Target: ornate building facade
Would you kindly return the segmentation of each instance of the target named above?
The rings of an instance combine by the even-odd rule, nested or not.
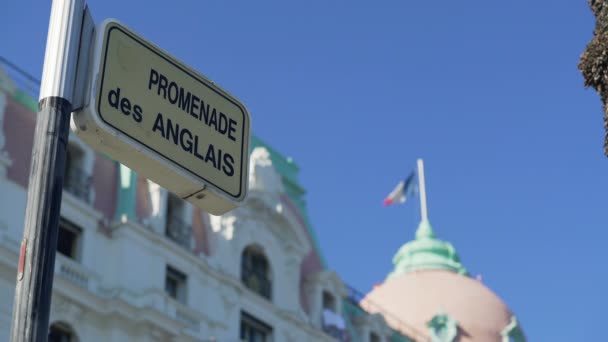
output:
[[[358,341],[362,342],[453,341],[525,341],[509,331],[520,331],[514,317],[490,294],[480,294],[479,307],[489,305],[487,310],[500,312],[481,334],[477,334],[477,324],[466,319],[483,319],[483,310],[468,318],[459,310],[456,302],[445,302],[444,311],[437,311],[445,298],[437,294],[442,291],[486,291],[459,284],[475,281],[467,278],[449,249],[439,251],[439,261],[432,254],[438,251],[428,232],[398,253],[395,272],[385,284],[365,296],[346,285],[336,272],[329,269],[318,246],[306,209],[305,191],[298,183],[298,165],[255,137],[251,140],[249,194],[244,205],[221,216],[212,216],[182,200],[156,184],[94,151],[71,133],[65,174],[51,313],[50,341],[72,342],[81,341],[221,341]],[[0,208],[0,341],[9,340],[18,253],[22,233],[37,104],[31,90],[18,80],[20,73],[0,65],[0,198],[3,204]],[[426,311],[411,304],[419,295],[429,303]],[[435,281],[438,276],[437,292],[425,293],[424,286]],[[409,278],[401,284],[401,275]],[[440,272],[451,272],[453,278]],[[447,282],[455,282],[454,290]]]

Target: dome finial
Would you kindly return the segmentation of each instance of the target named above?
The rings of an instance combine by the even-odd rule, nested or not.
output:
[[[437,239],[428,220],[422,220],[420,223],[416,232],[416,238],[402,246],[393,258],[394,270],[389,274],[389,278],[405,273],[424,270],[448,270],[459,274],[468,275],[466,269],[461,263],[454,247],[448,242]]]
[[[416,234],[416,239],[431,238],[435,238],[435,235],[433,231],[429,221],[428,220],[425,220],[421,221],[418,227],[415,236]]]
[[[421,212],[421,220],[416,232],[416,238],[402,246],[393,258],[394,270],[389,274],[389,278],[405,273],[423,270],[435,270],[439,269],[452,271],[461,274],[468,274],[463,265],[461,264],[455,249],[449,242],[441,241],[436,238],[428,218],[424,172],[424,165],[422,159],[417,159],[417,166]]]

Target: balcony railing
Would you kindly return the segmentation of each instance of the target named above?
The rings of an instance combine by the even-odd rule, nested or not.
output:
[[[63,278],[80,287],[88,290],[92,290],[91,285],[95,278],[91,272],[87,270],[84,266],[77,262],[67,257],[57,253],[55,264],[55,274],[59,277]]]
[[[412,326],[404,322],[399,318],[386,310],[377,304],[370,300],[362,293],[350,286],[346,285],[348,292],[348,300],[354,305],[369,313],[378,313],[382,315],[387,323],[394,329],[400,332],[400,333],[417,342],[425,342],[430,341],[429,337]]]
[[[271,298],[271,294],[272,284],[266,273],[262,270],[256,269],[242,265],[241,270],[241,278],[243,282],[248,288],[266,298],[269,299]]]
[[[175,319],[179,321],[190,329],[196,332],[200,329],[200,319],[193,310],[189,308],[184,305],[181,306],[176,304],[175,309],[174,315]]]
[[[185,223],[182,219],[178,217],[173,215],[168,217],[166,226],[165,235],[170,239],[186,249],[190,250],[191,246],[192,226]]]
[[[145,302],[145,305],[156,310],[181,323],[186,329],[190,331],[190,335],[200,338],[202,316],[199,311],[184,304],[176,300],[164,292],[158,289],[146,291],[144,302]]]
[[[83,170],[78,167],[70,166],[66,173],[64,181],[64,189],[68,192],[86,202],[86,203],[90,203],[90,193],[92,177]]]

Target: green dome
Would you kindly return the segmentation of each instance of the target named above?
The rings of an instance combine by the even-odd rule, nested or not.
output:
[[[394,269],[387,277],[390,278],[409,272],[423,270],[447,270],[466,275],[468,274],[464,266],[462,265],[454,247],[450,243],[436,239],[429,221],[427,220],[421,222],[416,232],[416,239],[407,243],[400,248],[393,259]]]

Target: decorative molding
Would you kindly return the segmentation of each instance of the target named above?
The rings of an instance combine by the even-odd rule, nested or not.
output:
[[[348,291],[345,284],[335,271],[331,270],[323,270],[308,276],[305,280],[305,284],[309,287],[313,287],[318,286],[321,290],[326,290],[333,294],[337,299],[346,297],[348,295]]]
[[[222,236],[225,240],[229,241],[233,240],[234,236],[234,230],[237,219],[235,216],[229,213],[222,216],[210,216],[211,228],[213,232],[218,234]]]
[[[58,296],[53,298],[52,306],[53,312],[56,316],[56,320],[71,322],[78,322],[82,321],[85,317],[86,312],[84,308],[78,304],[68,299],[61,296]]]
[[[286,254],[296,254],[301,260],[310,250],[311,246],[303,231],[297,227],[286,217],[286,213],[281,202],[272,199],[266,194],[261,192],[251,191],[245,205],[234,213],[238,220],[243,222],[242,226],[250,226],[252,222],[258,225],[262,223],[265,229],[270,231],[277,241],[281,243]]]
[[[152,211],[150,217],[145,219],[144,223],[148,224],[153,230],[160,234],[164,234],[164,227],[166,223],[166,217],[168,194],[168,190],[162,187],[156,183],[150,180],[147,180],[148,190],[150,197],[151,203],[151,207]]]
[[[249,185],[250,190],[259,190],[276,196],[280,193],[284,192],[281,176],[277,173],[273,165],[270,157],[270,153],[265,147],[255,147],[250,155],[250,162]]]
[[[517,318],[513,315],[511,316],[509,324],[501,331],[502,342],[512,342],[510,341],[519,342],[525,342],[526,340],[525,336],[520,326],[519,326]]]
[[[250,188],[247,202],[238,213],[247,216],[251,216],[255,219],[274,223],[273,231],[279,240],[294,245],[286,247],[303,256],[311,249],[309,239],[301,227],[297,227],[298,223],[297,219],[288,217],[291,215],[290,211],[285,209],[282,200],[281,195],[285,193],[281,176],[276,170],[273,164],[270,152],[264,147],[255,147],[251,153],[250,158],[250,167],[249,182]]]
[[[85,308],[79,304],[66,297],[53,295],[50,316],[49,325],[60,322],[67,325],[77,337],[81,337],[78,340],[82,341],[83,326],[88,314]]]
[[[427,324],[430,334],[432,342],[454,342],[458,334],[458,322],[452,317],[448,313],[441,312],[433,317]]]

